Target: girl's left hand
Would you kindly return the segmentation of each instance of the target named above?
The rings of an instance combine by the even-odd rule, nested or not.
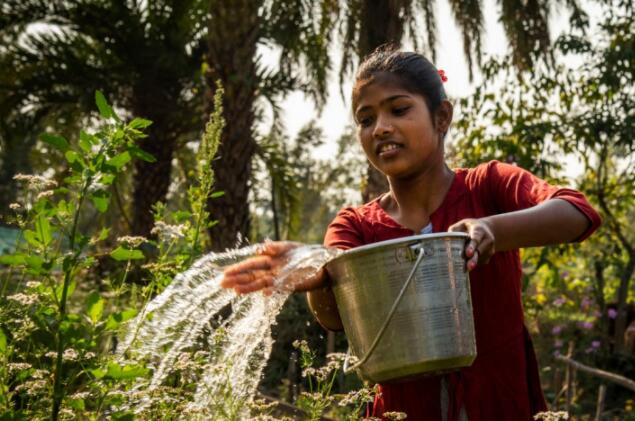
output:
[[[464,219],[456,223],[449,227],[448,231],[453,232],[466,232],[470,237],[470,241],[466,244],[465,253],[467,260],[466,266],[468,271],[472,270],[479,264],[487,263],[491,257],[495,252],[495,238],[492,229],[487,220],[483,219]]]

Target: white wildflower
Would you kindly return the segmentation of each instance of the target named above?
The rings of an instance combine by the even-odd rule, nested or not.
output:
[[[11,203],[9,206],[10,209],[16,211],[22,208],[21,204],[17,203]]]
[[[25,306],[29,306],[39,301],[37,294],[28,294],[18,293],[7,297],[7,299],[14,301],[20,304]]]
[[[362,403],[368,403],[373,402],[375,392],[373,388],[367,388],[365,387],[358,390],[351,391],[345,395],[340,399],[339,406],[358,405]]]
[[[65,350],[62,356],[63,360],[68,361],[74,361],[78,359],[79,355],[75,349],[71,348]]]
[[[27,381],[17,386],[15,389],[18,392],[24,392],[28,395],[35,395],[39,394],[47,389],[47,380],[38,379],[38,380]]]
[[[32,378],[35,379],[41,379],[48,378],[50,374],[51,373],[47,370],[41,369],[36,369],[31,375]]]
[[[175,369],[180,370],[185,370],[193,366],[194,365],[190,359],[190,355],[188,353],[184,352],[179,355],[179,356],[174,366]]]
[[[39,191],[48,190],[57,187],[57,182],[42,176],[36,175],[32,175],[18,174],[13,177],[14,180],[19,181],[23,181],[27,183],[28,189]]]
[[[92,352],[89,351],[84,354],[84,359],[92,359],[96,357],[96,354]]]
[[[148,241],[145,237],[141,236],[122,236],[124,237],[119,237],[118,236],[117,241],[119,244],[126,245],[133,248],[137,247],[143,243]]]
[[[20,371],[28,370],[28,369],[32,368],[32,365],[28,363],[9,363],[7,366],[9,373],[14,373]]]
[[[70,396],[70,398],[75,400],[82,399],[82,400],[87,398],[90,397],[90,392],[78,392]]]
[[[175,225],[169,225],[162,221],[157,221],[154,227],[151,231],[151,233],[159,236],[165,241],[170,241],[185,237],[184,231],[188,228],[185,224]]]
[[[59,418],[64,421],[68,420],[72,420],[76,419],[76,415],[71,409],[67,408],[61,408],[59,412]]]
[[[394,421],[403,420],[407,418],[407,414],[403,412],[402,412],[390,411],[392,412],[387,412],[383,413],[383,417],[387,418],[389,420]]]
[[[258,399],[248,402],[248,404],[249,408],[253,411],[260,412],[260,413],[269,411],[276,407],[279,403],[274,401],[268,402],[264,399]]]
[[[41,199],[50,197],[54,195],[54,191],[52,190],[41,191],[36,197],[36,200],[40,200]]]
[[[41,282],[37,281],[29,281],[26,283],[26,287],[30,289],[35,289],[41,286]]]
[[[545,412],[540,412],[534,415],[534,420],[552,421],[569,420],[569,414],[565,411],[551,412],[553,411],[547,411]]]
[[[292,345],[294,348],[299,349],[302,353],[306,353],[306,354],[310,353],[310,349],[306,340],[295,340]]]
[[[98,176],[96,175],[91,183],[88,187],[87,191],[89,192],[87,193],[95,193],[97,192],[108,191],[109,187],[109,186],[96,180],[98,179]]]

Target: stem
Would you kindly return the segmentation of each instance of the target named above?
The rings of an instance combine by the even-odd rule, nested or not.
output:
[[[198,241],[200,234],[200,228],[204,218],[205,208],[206,204],[209,199],[210,194],[211,186],[206,183],[203,189],[202,199],[199,203],[197,216],[196,221],[194,237],[191,247],[190,254],[188,258],[187,265],[189,265],[198,249]]]
[[[53,393],[52,420],[57,421],[63,398],[62,381],[62,367],[64,347],[63,334],[61,327],[66,315],[66,303],[69,285],[72,278],[72,273],[80,253],[77,250],[72,257],[71,263],[68,264],[64,272],[64,280],[61,298],[59,304],[59,322],[57,328],[57,352],[55,370]],[[69,248],[72,252],[75,248],[75,239],[77,231],[80,213],[86,193],[92,181],[92,175],[86,179],[80,194],[77,208],[75,213],[69,241]]]
[[[117,182],[113,183],[113,189],[116,202],[123,218],[128,228],[128,230],[132,231],[133,226],[127,214],[123,205],[119,191],[117,187]]]

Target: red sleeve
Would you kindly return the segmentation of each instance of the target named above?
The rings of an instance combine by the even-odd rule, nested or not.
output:
[[[363,245],[363,237],[359,217],[353,208],[346,208],[341,210],[327,228],[324,240],[324,245],[328,247],[334,247],[342,249],[348,249]]]
[[[487,188],[497,208],[504,213],[528,208],[550,199],[561,199],[570,203],[590,220],[587,229],[577,241],[582,241],[592,234],[601,224],[601,219],[599,214],[589,203],[584,194],[572,189],[551,185],[528,171],[513,165],[493,161],[480,168],[486,169]]]

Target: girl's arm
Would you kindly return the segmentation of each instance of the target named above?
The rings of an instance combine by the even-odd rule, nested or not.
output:
[[[307,300],[312,313],[321,325],[328,330],[337,331],[343,330],[342,322],[339,313],[334,295],[328,281],[328,275],[325,269],[322,270],[326,286],[316,289],[307,291]]]
[[[565,200],[554,198],[530,208],[476,219],[465,219],[451,226],[448,231],[459,231],[469,233],[470,241],[466,247],[467,267],[471,271],[478,263],[485,263],[496,252],[535,246],[541,246],[571,242],[580,238],[588,228],[591,223],[587,217],[573,205]]]

